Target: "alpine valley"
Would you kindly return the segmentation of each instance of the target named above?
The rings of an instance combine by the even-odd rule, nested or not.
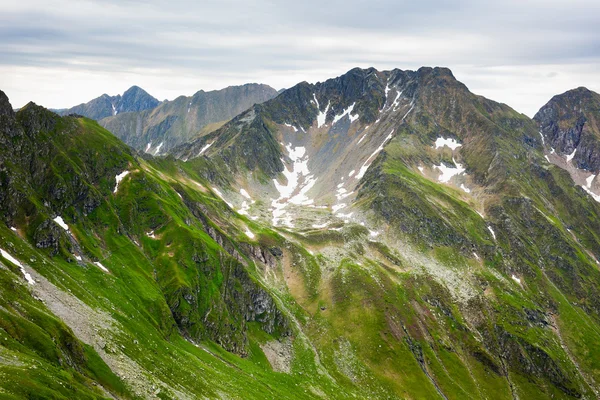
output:
[[[266,85],[251,84],[160,102],[136,86],[119,96],[104,96],[59,114],[30,103],[15,113],[4,92],[0,94],[0,398],[5,399],[520,399],[599,399],[600,393],[600,95],[582,87],[554,97],[532,119],[506,106],[471,93],[448,69],[422,67],[418,71],[354,69],[339,77],[315,84],[303,82],[279,93]]]

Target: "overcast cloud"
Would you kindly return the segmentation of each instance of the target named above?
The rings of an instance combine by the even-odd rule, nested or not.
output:
[[[161,100],[247,82],[266,83],[276,88],[289,87],[301,81],[315,82],[339,75],[356,66],[383,69],[415,69],[421,66],[446,66],[474,92],[504,103],[531,116],[553,95],[581,85],[600,92],[600,0],[515,0],[488,2],[470,0],[456,1],[435,0],[409,1],[400,0],[290,1],[262,0],[179,1],[105,0],[101,1],[21,0],[0,3],[0,89],[5,91],[16,108],[32,100],[49,108],[67,107],[87,101],[104,93],[117,95],[136,83]]]

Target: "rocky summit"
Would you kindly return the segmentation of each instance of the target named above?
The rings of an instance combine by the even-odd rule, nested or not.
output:
[[[75,111],[63,117],[32,103],[15,112],[0,91],[0,311],[0,398],[35,398],[438,399],[592,399],[600,397],[600,193],[597,183],[600,95],[582,87],[554,97],[531,119],[505,105],[471,93],[448,69],[423,67],[415,71],[354,68],[342,76],[313,84],[302,82],[279,93],[261,84],[207,92],[153,105],[138,93],[127,97],[140,106],[101,117]]]

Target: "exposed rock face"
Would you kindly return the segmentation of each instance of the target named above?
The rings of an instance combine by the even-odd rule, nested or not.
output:
[[[600,169],[600,95],[583,87],[581,87],[553,97],[533,118],[539,124],[540,132],[551,147],[559,154],[565,156],[572,156],[572,162],[575,167],[597,173]]]
[[[260,84],[247,84],[240,86],[234,86],[219,90],[206,92],[202,90],[190,97],[181,96],[172,101],[167,101],[154,108],[148,107],[145,111],[128,113],[119,113],[99,121],[102,125],[126,143],[138,150],[157,155],[168,153],[170,149],[196,136],[210,132],[232,118],[255,104],[264,102],[277,96],[277,91],[269,86]]]
[[[150,95],[138,86],[133,86],[121,95],[111,96],[105,94],[91,101],[68,109],[57,111],[61,115],[78,114],[96,120],[98,120],[121,113],[141,111],[154,108],[160,104],[160,101]]]

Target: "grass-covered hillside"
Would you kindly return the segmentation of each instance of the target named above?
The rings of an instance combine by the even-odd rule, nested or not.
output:
[[[600,395],[599,204],[572,181],[568,173],[547,161],[536,123],[506,106],[473,95],[445,69],[423,69],[416,72],[359,70],[318,85],[301,84],[241,115],[206,137],[177,149],[179,158],[140,156],[90,119],[58,116],[32,103],[15,113],[0,91],[0,253],[0,398],[465,399],[596,398]]]

